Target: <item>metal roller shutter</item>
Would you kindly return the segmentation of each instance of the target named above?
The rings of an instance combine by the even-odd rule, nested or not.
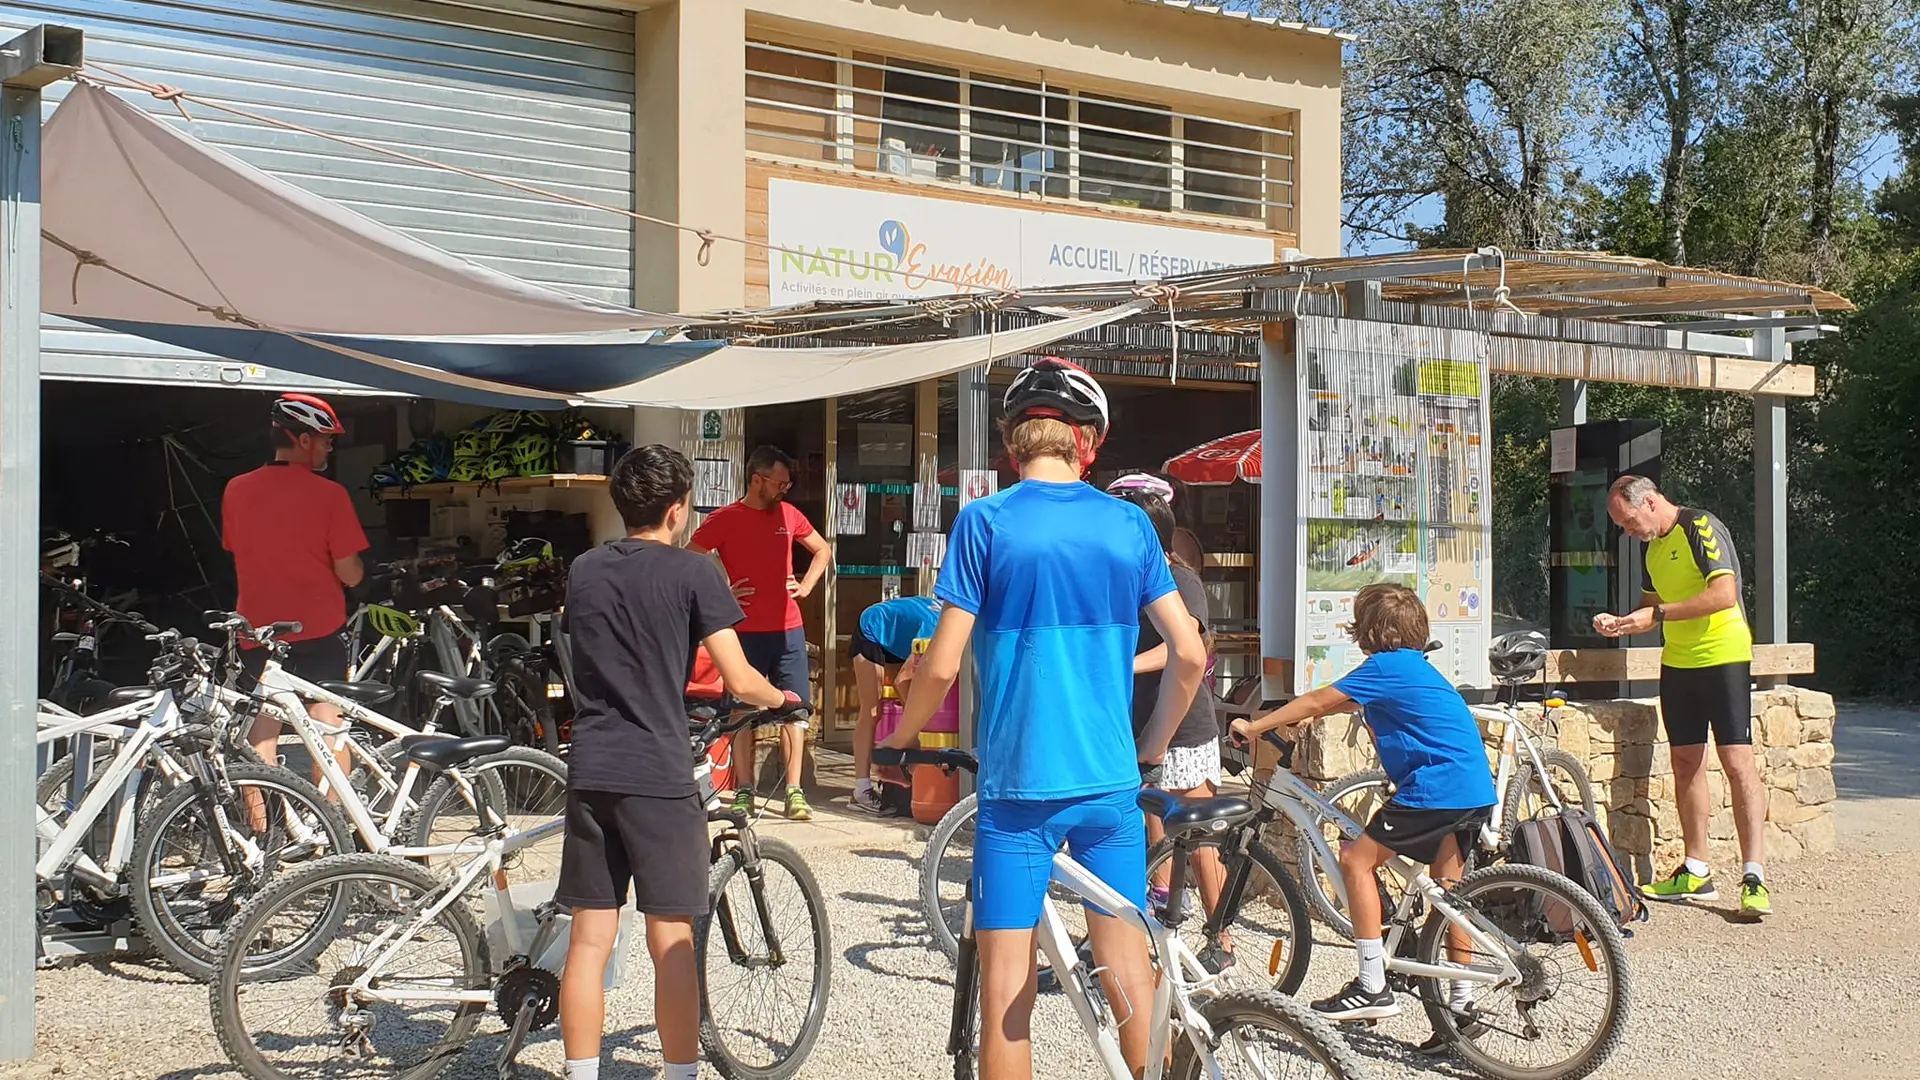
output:
[[[633,206],[634,22],[630,13],[531,0],[353,0],[168,2],[153,0],[16,0],[0,10],[0,41],[34,23],[58,23],[86,30],[88,60],[326,133],[347,135],[436,161],[537,184],[609,206]],[[192,134],[278,176],[447,250],[526,279],[617,303],[632,302],[633,241],[630,219],[527,195],[488,183],[190,105]],[[239,385],[258,389],[332,385],[297,375],[254,369],[49,317],[43,331],[43,372],[49,378]],[[128,99],[177,124],[188,124],[172,106],[141,94]],[[49,87],[49,111],[64,93]]]

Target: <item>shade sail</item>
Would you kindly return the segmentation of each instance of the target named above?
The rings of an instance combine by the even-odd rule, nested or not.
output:
[[[909,383],[1025,352],[1141,310],[1145,301],[999,334],[894,345],[785,349],[666,339],[703,320],[619,307],[524,281],[450,254],[268,174],[128,104],[106,89],[83,81],[74,87],[46,125],[43,143],[43,311],[229,359],[380,389],[499,407],[558,408],[570,400],[690,408],[740,407],[813,399]]]
[[[828,397],[909,384],[952,373],[999,358],[1037,351],[1049,344],[1152,307],[1152,301],[1142,300],[1017,330],[965,337],[893,345],[795,349],[730,345],[633,384],[593,395],[600,400],[684,408],[744,407]]]

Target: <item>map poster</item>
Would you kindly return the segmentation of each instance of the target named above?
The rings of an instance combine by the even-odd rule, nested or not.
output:
[[[1490,634],[1489,502],[1486,484],[1488,363],[1486,338],[1472,332],[1303,316],[1297,337],[1304,377],[1299,399],[1303,476],[1298,506],[1306,527],[1296,666],[1299,692],[1327,685],[1364,660],[1349,634],[1353,596],[1377,581],[1401,584],[1417,592],[1427,608],[1432,638],[1443,646],[1429,658],[1455,684],[1486,685],[1486,649]]]

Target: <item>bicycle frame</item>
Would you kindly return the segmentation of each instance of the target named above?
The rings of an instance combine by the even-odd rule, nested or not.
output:
[[[1490,706],[1468,706],[1478,720],[1504,725],[1495,782],[1496,800],[1488,823],[1482,826],[1481,839],[1483,847],[1490,850],[1496,847],[1503,832],[1507,792],[1514,775],[1518,747],[1524,747],[1551,803],[1558,809],[1561,805],[1558,794],[1551,783],[1546,783],[1547,771],[1538,748],[1537,737],[1521,720],[1517,709],[1510,704],[1503,702]]]
[[[557,818],[525,831],[505,837],[491,837],[433,903],[402,928],[398,922],[391,923],[354,960],[366,962],[364,971],[351,986],[353,1000],[370,1003],[447,1002],[489,1005],[493,1000],[492,988],[452,990],[373,988],[374,983],[401,948],[414,939],[447,908],[465,896],[484,874],[491,874],[490,887],[499,910],[509,916],[500,920],[510,956],[533,955],[532,949],[539,941],[528,943],[519,925],[502,865],[506,855],[564,831],[565,818]],[[433,849],[433,853],[456,853],[468,846],[465,842]]]
[[[140,724],[129,733],[105,773],[87,789],[87,794],[64,827],[56,826],[44,807],[39,810],[35,833],[49,845],[36,861],[35,870],[40,880],[50,880],[72,861],[71,869],[98,886],[118,889],[120,874],[130,858],[134,840],[133,820],[144,775],[140,765],[161,738],[180,727],[180,714],[170,691],[160,690],[153,697],[77,720],[44,727],[36,736],[38,742],[120,726],[125,720],[140,719]],[[99,866],[86,852],[75,852],[115,797],[121,797],[106,867]]]
[[[361,723],[397,737],[436,733],[431,720],[420,730],[409,728],[349,699],[330,692],[283,669],[277,656],[269,656],[258,682],[258,691],[291,727],[322,774],[321,793],[338,792],[337,801],[370,851],[412,857],[440,852],[392,845],[384,830],[393,826],[410,802],[412,788],[421,770],[410,762],[399,780],[394,804],[384,826],[354,790],[334,755],[334,742],[343,739],[350,753],[356,754],[388,782],[393,781],[384,764],[349,737],[348,723],[333,731],[327,731],[306,712],[306,701],[324,702],[339,708],[347,721]],[[473,792],[457,769],[448,773],[469,799]]]
[[[1445,890],[1418,864],[1398,854],[1386,865],[1408,885],[1390,921],[1391,927],[1385,945],[1388,972],[1461,981],[1495,983],[1519,979],[1519,973],[1504,949],[1447,900]],[[1309,840],[1326,876],[1331,880],[1342,910],[1351,910],[1351,900],[1335,854],[1319,826],[1324,822],[1334,823],[1346,841],[1356,840],[1364,833],[1361,826],[1302,779],[1285,769],[1275,768],[1263,791],[1262,802],[1283,811]],[[1468,937],[1476,949],[1500,958],[1501,971],[1493,972],[1451,964],[1431,965],[1398,957],[1397,948],[1408,928],[1408,919],[1417,895]]]

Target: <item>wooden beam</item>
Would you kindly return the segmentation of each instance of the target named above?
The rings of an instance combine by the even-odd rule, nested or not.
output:
[[[1537,314],[1550,318],[1610,319],[1653,314],[1676,314],[1774,309],[1786,310],[1810,307],[1813,301],[1805,294],[1780,294],[1751,298],[1678,301],[1612,306],[1603,303],[1543,309]]]
[[[1811,397],[1817,392],[1815,369],[1811,366],[1696,354],[1693,358],[1699,378],[1698,388],[1748,393],[1800,397]]]
[[[1550,652],[1545,678],[1547,682],[1613,682],[1655,681],[1660,677],[1662,649],[1650,648],[1559,650]],[[1756,677],[1812,674],[1816,668],[1815,646],[1806,642],[1776,645],[1755,644],[1751,673]]]

